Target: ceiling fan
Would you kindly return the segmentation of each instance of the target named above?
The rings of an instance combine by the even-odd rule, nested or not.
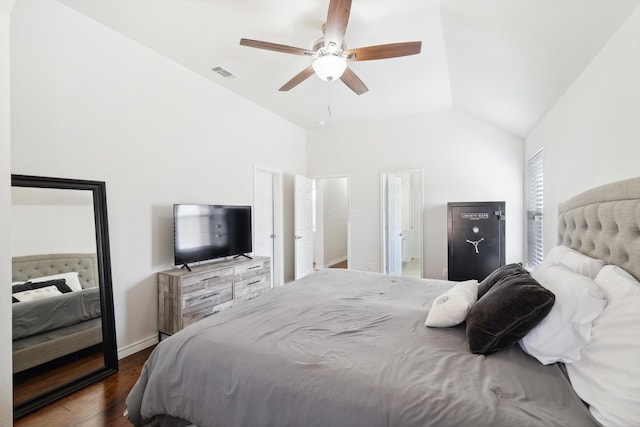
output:
[[[317,41],[311,50],[307,49],[262,41],[242,38],[239,45],[291,54],[309,56],[315,58],[314,63],[295,76],[281,87],[279,91],[288,91],[302,82],[314,73],[324,80],[332,81],[338,78],[359,96],[369,90],[362,81],[347,65],[347,61],[362,61],[384,59],[412,55],[420,53],[421,47],[421,41],[386,44],[351,49],[347,48],[344,42],[344,38],[349,18],[352,0],[330,0],[326,23],[323,26],[324,36]]]

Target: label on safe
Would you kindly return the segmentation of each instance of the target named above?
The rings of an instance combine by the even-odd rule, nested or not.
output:
[[[461,216],[462,219],[473,220],[478,220],[489,219],[489,213],[462,213]]]

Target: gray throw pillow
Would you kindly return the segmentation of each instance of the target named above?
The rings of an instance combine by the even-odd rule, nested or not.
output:
[[[528,273],[521,263],[512,263],[498,268],[492,272],[492,273],[479,283],[478,290],[478,298],[480,298],[489,291],[493,285],[503,278],[517,274],[524,274]]]
[[[471,352],[477,354],[487,354],[501,350],[516,343],[540,322],[549,312],[554,304],[555,298],[554,294],[543,287],[527,273],[504,277],[496,282],[484,296],[478,300],[471,310],[466,320],[466,334]]]

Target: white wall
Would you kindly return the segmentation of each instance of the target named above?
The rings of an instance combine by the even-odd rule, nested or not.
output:
[[[255,164],[283,171],[285,224],[293,224],[293,174],[305,172],[305,131],[117,33],[52,0],[30,0],[16,3],[12,16],[12,117],[11,170],[15,173],[106,181],[118,349],[137,350],[136,345],[146,343],[157,335],[157,303],[156,272],[172,267],[172,203],[252,204],[253,198],[253,173]],[[293,227],[285,225],[285,280],[293,277]]]
[[[10,241],[11,215],[10,209],[11,197],[11,181],[10,172],[11,145],[10,70],[10,18],[14,0],[0,0],[0,226],[0,280],[5,283],[11,283],[11,252]],[[12,343],[10,288],[6,286],[0,286],[0,426],[11,426],[13,422],[12,357],[11,349]]]
[[[450,201],[481,201],[504,200],[507,206],[506,243],[506,262],[522,261],[523,250],[523,140],[462,113],[449,111],[343,126],[318,128],[308,133],[307,144],[307,168],[310,175],[351,175],[352,243],[350,265],[354,269],[381,271],[380,172],[386,170],[424,168],[424,252],[423,269],[425,277],[441,278],[443,269],[447,266],[447,236],[446,203]]]
[[[92,206],[20,206],[12,205],[12,225],[11,230],[12,256],[59,253],[96,253],[94,217]]]
[[[640,175],[640,7],[628,19],[549,112],[526,138],[526,160],[540,148],[544,146],[544,242],[546,252],[557,243],[557,209],[558,203],[580,192],[599,185]]]
[[[11,256],[60,253],[96,253],[96,247],[93,202],[92,192],[87,191],[14,187],[12,191],[11,212],[12,216],[11,235]]]

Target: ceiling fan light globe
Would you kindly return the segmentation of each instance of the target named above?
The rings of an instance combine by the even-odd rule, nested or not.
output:
[[[322,56],[314,61],[312,65],[313,69],[317,76],[326,81],[332,81],[340,78],[347,67],[347,64],[345,59],[341,57],[332,55],[325,56]]]

